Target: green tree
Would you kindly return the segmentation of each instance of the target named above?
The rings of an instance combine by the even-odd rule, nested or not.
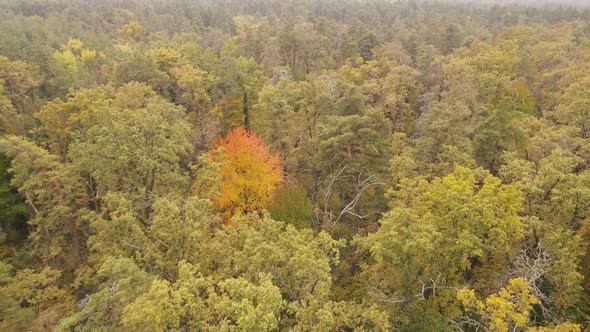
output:
[[[205,151],[212,140],[219,132],[221,128],[221,115],[218,108],[213,107],[210,95],[217,78],[211,74],[186,64],[185,66],[173,68],[171,72],[173,76],[176,80],[179,91],[178,96],[181,103],[188,110],[188,121],[195,127],[194,140],[198,150]]]
[[[142,220],[147,220],[151,211],[151,205],[155,196],[186,187],[188,179],[182,164],[186,164],[192,150],[190,142],[190,126],[186,120],[184,110],[164,100],[145,85],[137,83],[130,83],[118,89],[109,107],[93,109],[85,116],[91,116],[93,120],[84,131],[83,135],[69,146],[68,155],[76,169],[83,174],[87,174],[92,180],[96,199],[101,199],[100,194],[108,191],[125,193],[133,203],[136,211],[141,211]]]
[[[44,263],[56,266],[76,267],[80,265],[84,257],[85,230],[87,226],[79,219],[81,212],[89,203],[84,181],[72,168],[59,162],[58,158],[45,150],[22,138],[14,136],[9,136],[0,140],[0,150],[12,158],[11,167],[12,178],[11,182],[25,198],[31,215],[29,223],[32,227],[29,237],[32,241],[34,252]]]
[[[253,283],[243,278],[230,278],[217,283],[199,274],[197,269],[191,265],[183,262],[179,266],[179,279],[173,284],[167,281],[158,280],[154,282],[149,290],[124,309],[123,323],[126,328],[135,329],[146,329],[150,331],[158,331],[163,328],[176,330],[186,328],[205,331],[269,331],[278,328],[279,314],[282,302],[281,295],[278,288],[272,284],[269,275],[259,274],[259,282]]]
[[[59,320],[63,315],[71,313],[74,309],[74,297],[70,290],[59,282],[62,273],[58,270],[46,267],[41,270],[26,269],[11,273],[11,266],[4,263],[0,263],[2,270],[2,279],[0,283],[0,292],[2,296],[3,306],[1,311],[2,319],[2,325],[9,330],[17,330],[24,327],[39,330],[50,328],[56,325]]]
[[[131,259],[107,257],[88,286],[95,291],[83,300],[79,311],[61,320],[56,331],[93,331],[97,329],[123,329],[122,321],[123,309],[142,294],[149,290],[154,277],[137,267]]]
[[[16,244],[22,241],[26,237],[27,229],[26,223],[28,215],[27,207],[23,199],[18,193],[16,189],[11,184],[11,177],[9,173],[11,159],[5,156],[0,156],[0,239],[0,243],[6,241],[12,244]]]
[[[34,127],[33,116],[37,106],[38,90],[43,81],[43,76],[40,72],[38,66],[24,61],[11,61],[4,56],[0,56],[0,124],[2,127],[2,132],[10,134],[23,134]]]

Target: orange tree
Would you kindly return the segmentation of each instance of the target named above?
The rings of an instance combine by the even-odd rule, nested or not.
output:
[[[218,169],[221,177],[220,194],[214,204],[223,211],[226,220],[239,213],[246,213],[265,208],[277,186],[282,178],[282,168],[278,153],[271,153],[267,145],[256,134],[241,127],[230,129],[224,138],[220,136],[214,144],[215,149],[220,149],[223,156],[223,165]],[[214,159],[219,158],[213,151],[210,156]]]

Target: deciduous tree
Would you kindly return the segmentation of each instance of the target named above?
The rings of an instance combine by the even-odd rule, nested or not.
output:
[[[215,148],[221,148],[221,152],[224,156],[224,165],[218,170],[222,178],[220,185],[220,195],[215,201],[216,206],[222,210],[226,218],[236,214],[251,212],[265,208],[272,197],[274,191],[282,180],[282,168],[278,153],[270,153],[268,146],[253,132],[240,127],[229,130],[225,137],[219,137],[215,144]]]

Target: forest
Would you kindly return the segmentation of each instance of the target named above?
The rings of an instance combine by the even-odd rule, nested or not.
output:
[[[350,331],[573,332],[590,331],[590,4],[585,1],[301,0],[0,0],[0,331]]]

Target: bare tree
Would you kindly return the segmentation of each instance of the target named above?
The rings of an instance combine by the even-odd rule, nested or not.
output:
[[[551,308],[552,304],[550,299],[541,289],[541,284],[544,280],[550,266],[553,262],[553,259],[550,255],[544,248],[540,240],[534,250],[522,249],[514,264],[515,267],[509,273],[509,278],[517,277],[521,277],[527,280],[535,296],[539,301],[538,307],[541,312],[540,312],[545,319],[556,322],[555,314]]]
[[[373,186],[382,185],[384,184],[378,181],[373,174],[362,180],[362,172],[358,173],[356,183],[354,196],[347,203],[338,213],[334,213],[330,208],[330,200],[335,190],[336,183],[345,179],[349,179],[353,176],[345,174],[348,164],[340,164],[334,171],[330,173],[326,179],[322,181],[325,186],[321,191],[322,205],[322,210],[316,210],[316,219],[318,224],[323,224],[326,229],[330,231],[340,222],[345,215],[351,215],[359,219],[364,219],[374,214],[379,213],[378,211],[372,211],[366,214],[361,215],[356,208],[364,192]]]

